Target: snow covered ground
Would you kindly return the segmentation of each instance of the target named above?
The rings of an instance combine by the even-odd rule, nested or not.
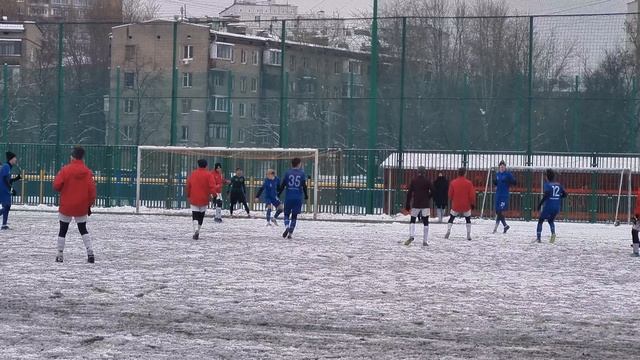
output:
[[[400,245],[408,230],[407,224],[354,224],[301,221],[294,241],[280,238],[281,228],[265,228],[263,220],[235,218],[216,225],[208,218],[200,241],[191,241],[191,223],[185,218],[172,216],[92,215],[89,229],[94,237],[97,264],[89,265],[76,228],[69,232],[64,264],[54,264],[57,219],[54,213],[17,212],[11,213],[12,230],[0,234],[0,357],[4,359],[92,358],[137,359],[375,358],[380,359],[484,358],[488,359],[637,358],[640,354],[640,259],[631,257],[629,226],[558,224],[558,244],[532,244],[535,223],[513,223],[509,235],[491,235],[491,222],[474,224],[474,242],[463,240],[464,224],[455,226],[451,240],[444,240],[445,225],[433,224],[430,247]]]

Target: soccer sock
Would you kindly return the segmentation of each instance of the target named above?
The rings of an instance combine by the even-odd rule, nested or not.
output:
[[[640,243],[639,232],[638,230],[633,229],[632,232],[632,241],[634,244],[638,244]]]
[[[2,215],[3,221],[2,225],[7,225],[9,212],[10,211],[11,205],[7,205],[9,204],[5,205],[2,205],[3,209]]]
[[[271,208],[267,208],[266,215],[266,219],[268,223],[271,221],[271,214],[272,210]]]
[[[447,231],[450,232],[452,228],[453,224],[454,223],[449,222],[451,223],[448,223],[447,227]]]
[[[250,210],[247,203],[245,202],[244,201],[243,206],[244,208],[248,215],[249,213],[250,215]]]
[[[65,245],[65,238],[59,236],[57,242],[57,249],[59,253],[62,253],[64,251]]]
[[[289,228],[289,232],[292,233],[296,227],[298,214],[292,214],[291,219],[290,225]]]
[[[200,230],[204,220],[205,216],[205,212],[200,212],[198,215],[198,220],[197,218],[198,226],[198,231]]]
[[[556,233],[555,228],[555,224],[554,220],[550,220],[549,222],[549,226],[552,234],[555,235]]]
[[[223,216],[221,216],[221,212],[222,210],[220,206],[217,206],[215,210],[215,218],[219,219]]]
[[[282,209],[278,208],[276,211],[275,215],[274,216],[275,219],[279,218],[278,217],[283,211]]]
[[[91,240],[85,222],[81,223],[78,223],[77,225],[80,233],[88,255],[93,255],[93,252]]]
[[[284,220],[285,228],[289,228],[290,222],[290,214],[285,213],[284,218]]]
[[[411,216],[410,221],[410,238],[414,238],[415,236],[415,229],[416,217],[412,216]]]
[[[439,219],[439,222],[442,222],[443,221],[443,217],[444,209],[442,209],[438,208],[437,211],[437,215]]]
[[[537,227],[537,237],[538,241],[540,238],[541,240],[542,228],[544,221],[543,219],[539,219]]]
[[[449,224],[453,224],[454,220],[455,220],[455,216],[451,215],[448,221]]]
[[[507,226],[506,219],[504,215],[502,215],[501,218],[502,225],[505,227]]]
[[[230,214],[232,217],[234,209],[234,205],[232,203],[230,206]]]
[[[430,217],[427,216],[423,217],[423,243],[426,243],[428,238],[429,228],[429,218]]]

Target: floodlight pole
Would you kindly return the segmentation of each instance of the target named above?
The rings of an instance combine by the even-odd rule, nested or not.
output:
[[[375,160],[377,145],[377,133],[378,121],[377,117],[378,81],[378,0],[373,0],[373,18],[371,32],[371,49],[370,72],[370,99],[368,137],[368,149],[367,190],[368,194],[367,199],[366,214],[373,214],[373,207],[375,188],[375,181],[377,173],[376,161]]]

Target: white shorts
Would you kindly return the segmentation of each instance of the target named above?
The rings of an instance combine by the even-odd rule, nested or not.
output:
[[[411,217],[419,217],[421,213],[422,218],[423,217],[430,217],[430,209],[428,208],[412,208],[410,213]]]
[[[460,213],[453,210],[450,211],[451,216],[458,217],[458,216],[467,217],[471,217],[471,210],[468,211],[463,213]]]
[[[194,212],[205,212],[207,210],[208,206],[201,206],[191,205],[191,211]]]
[[[65,215],[61,213],[59,213],[59,221],[67,223],[71,223],[71,221],[75,219],[75,222],[78,223],[86,223],[88,219],[88,216],[74,217]]]

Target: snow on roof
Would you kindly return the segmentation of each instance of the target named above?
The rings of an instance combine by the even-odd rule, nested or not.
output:
[[[0,30],[3,31],[24,31],[24,25],[22,24],[14,24],[0,23]]]
[[[136,25],[147,25],[151,24],[164,23],[171,24],[175,22],[176,22],[176,20],[172,19],[167,19],[157,18],[137,23],[130,23],[121,25],[113,26],[112,29],[116,29],[129,26]],[[197,24],[186,21],[177,21],[179,25],[186,25],[198,27],[209,28],[209,26],[207,25]]]
[[[403,153],[403,169],[415,169],[419,166],[444,170],[454,170],[463,165],[463,154],[459,153]],[[576,156],[557,154],[532,155],[533,167],[546,167],[559,169],[563,168],[580,169],[586,170],[593,169],[591,156]],[[501,160],[505,161],[509,167],[527,167],[527,154],[478,154],[470,153],[468,157],[467,168],[476,170],[496,167]],[[640,158],[636,155],[621,155],[617,157],[596,157],[597,164],[596,169],[630,169],[634,172],[640,172]],[[391,153],[380,166],[386,169],[398,168],[399,153]]]

